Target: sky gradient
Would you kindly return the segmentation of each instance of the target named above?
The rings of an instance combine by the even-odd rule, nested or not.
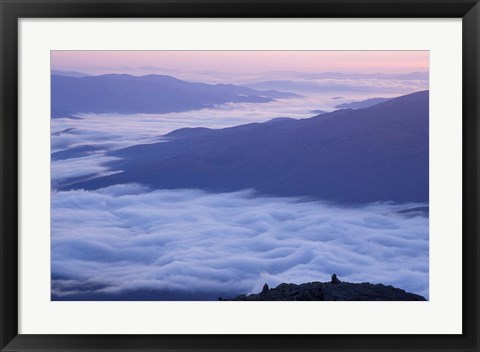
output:
[[[422,71],[428,71],[429,63],[429,51],[51,51],[51,63],[52,69],[61,70],[71,70],[94,74],[99,74],[123,71],[127,73],[146,71],[156,69],[163,69],[167,71],[206,72],[211,71],[240,74],[245,73],[256,73],[270,71],[323,72],[364,73],[406,73]]]

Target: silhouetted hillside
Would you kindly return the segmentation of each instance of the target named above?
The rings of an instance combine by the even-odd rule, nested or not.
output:
[[[407,292],[401,289],[381,284],[340,282],[336,283],[328,282],[312,282],[298,285],[283,283],[270,290],[267,285],[259,294],[240,295],[228,300],[237,301],[426,301],[426,299],[419,295]]]
[[[78,183],[64,188],[79,188],[94,189],[116,184],[137,182],[158,189],[197,188],[215,192],[226,192],[244,189],[254,189],[263,194],[279,196],[304,196],[343,203],[364,203],[378,201],[413,202],[428,202],[429,154],[428,122],[429,118],[429,94],[427,90],[393,99],[368,108],[356,110],[341,110],[303,120],[283,119],[266,123],[255,123],[217,130],[204,128],[179,130],[166,135],[173,138],[168,142],[134,146],[111,154],[123,159],[110,164],[111,169],[123,171],[117,174]]]
[[[340,109],[357,109],[366,108],[392,99],[390,98],[372,98],[366,100],[340,104],[335,106],[335,108]]]

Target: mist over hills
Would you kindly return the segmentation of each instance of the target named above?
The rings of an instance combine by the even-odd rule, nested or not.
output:
[[[69,117],[84,113],[94,113],[98,114],[107,113],[132,114],[137,113],[159,113],[178,112],[213,107],[218,104],[247,102],[252,103],[264,103],[278,99],[300,97],[296,94],[269,90],[263,91],[227,84],[214,84],[196,83],[179,80],[170,76],[158,75],[135,76],[124,74],[108,74],[97,76],[71,76],[52,74],[51,79],[51,92],[52,118]]]
[[[264,76],[271,77],[290,78],[294,77],[298,79],[367,79],[390,80],[429,80],[429,71],[419,71],[407,73],[357,73],[335,72],[310,72],[278,71],[276,72],[266,72]]]
[[[117,184],[138,183],[157,189],[196,188],[214,192],[227,192],[245,189],[253,189],[262,194],[278,196],[302,196],[342,203],[365,203],[379,201],[408,202],[428,202],[428,108],[429,94],[427,90],[396,98],[364,109],[352,110],[341,110],[300,120],[282,119],[265,123],[255,123],[216,130],[204,128],[177,130],[167,135],[169,142],[133,146],[110,154],[122,160],[109,164],[111,169],[119,173],[59,187],[65,189],[95,189]]]

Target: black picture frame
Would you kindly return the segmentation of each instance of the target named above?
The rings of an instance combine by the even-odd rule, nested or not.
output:
[[[479,298],[479,191],[479,164],[480,6],[477,0],[255,0],[111,0],[0,0],[1,22],[1,86],[0,106],[1,154],[0,191],[1,202],[0,235],[0,351],[7,351],[252,351],[480,351]],[[94,18],[127,17],[143,18],[150,17],[218,17],[227,18],[240,17],[255,18],[290,17],[301,18],[306,17],[331,18],[335,17],[358,18],[463,18],[463,50],[463,157],[463,259],[463,333],[459,335],[30,335],[18,334],[18,119],[18,18],[57,18],[89,17]]]

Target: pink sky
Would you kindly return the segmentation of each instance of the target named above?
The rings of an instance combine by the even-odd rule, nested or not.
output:
[[[429,65],[429,51],[424,51],[51,51],[51,58],[52,69],[67,70],[75,70],[88,73],[106,73],[121,70],[137,69],[149,66],[167,70],[195,72],[206,71],[213,71],[231,73],[255,73],[271,71],[325,72],[392,73],[408,73],[418,71],[428,71]]]

